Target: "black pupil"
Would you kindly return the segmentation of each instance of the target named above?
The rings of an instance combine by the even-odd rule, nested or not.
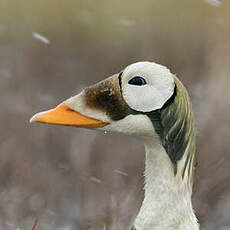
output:
[[[132,79],[130,79],[128,83],[133,85],[137,85],[141,86],[146,84],[146,83],[145,79],[139,76],[137,76],[133,77]]]

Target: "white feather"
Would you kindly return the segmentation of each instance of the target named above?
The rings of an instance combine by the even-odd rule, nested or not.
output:
[[[165,103],[172,95],[174,91],[174,80],[172,75],[169,70],[165,67],[161,65],[151,62],[138,62],[128,66],[124,71],[122,75],[122,93],[125,100],[128,105],[133,109],[139,111],[145,112],[149,112],[161,108]],[[129,84],[129,80],[136,76],[139,76],[144,78],[148,84],[142,86],[138,86]]]
[[[142,230],[148,230],[152,229],[159,230],[198,230],[199,226],[193,211],[191,200],[191,190],[182,182],[182,178],[175,178],[173,166],[165,150],[161,144],[159,139],[155,138],[156,139],[146,139],[145,142],[146,155],[145,176],[145,197],[141,208],[135,222],[135,228]]]

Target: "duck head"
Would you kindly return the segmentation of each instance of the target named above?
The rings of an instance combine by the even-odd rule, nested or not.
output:
[[[195,138],[193,126],[193,117],[189,97],[186,90],[180,81],[164,66],[151,62],[138,62],[128,66],[119,73],[112,76],[94,85],[85,88],[81,93],[66,100],[53,109],[35,114],[30,121],[34,122],[90,128],[96,128],[101,130],[122,133],[140,138],[149,138],[156,137],[160,140],[172,162],[175,167],[175,173],[177,170],[176,165],[183,155],[189,144],[195,145]],[[196,148],[189,148],[194,152]]]
[[[61,125],[65,125],[90,128],[96,128],[108,131],[113,131],[131,135],[144,136],[153,135],[154,131],[150,117],[153,111],[159,111],[174,93],[175,84],[173,76],[167,68],[158,64],[147,62],[138,62],[128,66],[122,71],[94,85],[85,88],[81,93],[66,100],[55,108],[48,111],[38,113],[33,116],[30,121]]]

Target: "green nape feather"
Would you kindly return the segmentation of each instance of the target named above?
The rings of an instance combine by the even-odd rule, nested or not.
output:
[[[189,179],[191,183],[193,182],[194,160],[195,153],[196,139],[192,109],[189,96],[185,88],[176,76],[174,76],[175,86],[174,94],[166,103],[160,110],[154,111],[149,113],[148,115],[152,122],[156,131],[160,137],[163,145],[174,166],[175,174],[176,176],[177,172],[177,164],[180,159],[184,156],[186,157],[184,168],[182,171],[182,177],[184,177],[186,170],[188,171]]]

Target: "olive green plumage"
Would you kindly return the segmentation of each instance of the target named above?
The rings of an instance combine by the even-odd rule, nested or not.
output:
[[[174,93],[173,95],[160,110],[154,111],[149,113],[148,115],[152,122],[156,131],[160,137],[162,143],[174,166],[175,174],[177,173],[177,168],[178,162],[184,155],[186,158],[184,168],[182,171],[183,178],[187,169],[188,170],[189,180],[192,185],[193,181],[194,161],[195,153],[196,139],[192,109],[189,96],[185,88],[176,76],[174,76],[175,86]]]

